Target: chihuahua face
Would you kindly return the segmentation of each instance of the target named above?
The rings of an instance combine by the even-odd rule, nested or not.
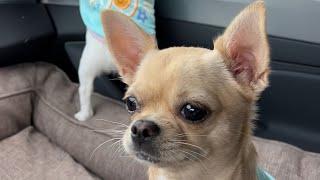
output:
[[[134,24],[131,20],[117,12],[105,11],[102,15],[108,45],[112,52],[121,76],[129,86],[125,98],[128,110],[131,115],[131,123],[123,138],[123,145],[126,151],[141,161],[146,162],[153,167],[161,169],[182,169],[186,167],[197,167],[204,163],[206,167],[211,169],[229,165],[231,161],[242,161],[239,152],[244,152],[253,147],[250,140],[251,134],[251,122],[255,114],[255,103],[259,94],[268,85],[269,63],[269,50],[265,30],[265,10],[263,2],[257,1],[249,6],[238,15],[226,30],[224,34],[216,39],[214,43],[214,50],[189,47],[175,47],[161,50],[157,49],[155,40],[147,35]]]

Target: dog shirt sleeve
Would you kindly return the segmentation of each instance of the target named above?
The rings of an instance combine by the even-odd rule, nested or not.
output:
[[[260,180],[275,180],[275,178],[273,177],[267,172],[260,168],[257,168],[257,179]]]
[[[115,10],[124,14],[131,18],[139,27],[147,33],[151,35],[155,35],[155,28],[154,5],[154,0],[80,0],[80,13],[83,21],[88,30],[92,31],[100,36],[104,37],[105,36],[102,25],[100,15],[102,10],[107,9]]]

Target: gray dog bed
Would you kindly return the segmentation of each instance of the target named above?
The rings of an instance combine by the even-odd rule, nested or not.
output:
[[[121,103],[101,96],[97,94],[93,95],[94,109],[96,114],[93,118],[85,122],[78,122],[72,117],[79,107],[77,88],[78,84],[71,83],[64,73],[54,66],[42,63],[34,64],[24,64],[11,67],[0,68],[0,180],[6,180],[25,179],[29,180],[33,179],[38,180],[47,179],[51,180],[64,179],[82,179],[86,180],[95,179],[120,180],[142,180],[147,179],[146,168],[139,164],[130,157],[122,156],[116,143],[113,147],[110,142],[98,149],[90,160],[90,155],[98,145],[113,138],[119,137],[105,132],[96,132],[92,130],[122,128],[117,125],[94,119],[104,119],[128,124],[128,114]],[[254,139],[259,155],[259,164],[277,179],[292,180],[320,180],[320,154],[306,152],[293,146],[284,143],[257,138]]]

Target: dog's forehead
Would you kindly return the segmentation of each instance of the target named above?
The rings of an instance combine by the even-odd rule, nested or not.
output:
[[[200,58],[205,54],[211,52],[210,50],[199,48],[174,47],[176,48],[170,48],[163,50],[158,50],[150,53],[145,57],[140,66],[136,75],[135,80],[135,84],[142,84],[149,83],[154,85],[166,83],[171,82],[171,85],[175,80],[183,78],[181,76],[187,76],[186,70],[190,72],[187,74],[194,73],[193,68],[196,69],[201,65]]]
[[[137,72],[134,82],[129,90],[133,89],[147,94],[150,93],[162,93],[170,90],[174,94],[179,93],[174,91],[180,91],[181,94],[181,89],[187,90],[189,86],[203,88],[202,85],[206,81],[212,81],[214,78],[219,79],[221,72],[222,59],[216,51],[202,48],[182,47],[176,47],[163,50],[155,51],[147,55],[141,64]],[[150,92],[146,92],[147,89]]]
[[[216,58],[214,51],[207,49],[202,48],[184,47],[173,47],[175,48],[170,48],[163,50],[155,51],[148,54],[142,62],[140,67],[137,73],[136,80],[152,78],[153,79],[159,78],[160,79],[164,79],[164,77],[173,78],[181,75],[186,76],[189,74],[195,74],[199,72],[199,68],[203,69],[213,63],[208,61],[214,61]]]

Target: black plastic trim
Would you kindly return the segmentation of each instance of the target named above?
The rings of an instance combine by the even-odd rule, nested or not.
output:
[[[37,3],[37,0],[0,0],[0,5],[3,4],[33,4]]]
[[[80,15],[79,8],[75,6],[71,6],[51,5],[46,5],[51,17],[57,32],[58,40],[72,41],[70,40],[79,41],[84,40],[84,36],[85,34],[86,28],[84,25]]]
[[[317,152],[320,152],[320,115],[319,111],[320,103],[320,98],[319,94],[320,90],[320,75],[310,74],[279,70],[273,70],[270,80],[271,83],[269,88],[264,92],[259,103],[260,111],[259,109],[260,128],[257,129],[257,135],[264,137],[280,140],[294,144],[304,149]]]
[[[43,5],[37,4],[0,4],[0,21],[3,25],[0,29],[0,55],[1,59],[0,61],[0,65],[7,65],[14,64],[21,61],[31,60],[35,60],[41,56],[42,58],[49,48],[54,37],[54,30],[50,22],[48,15]]]
[[[213,26],[194,23],[183,21],[164,18],[158,17],[157,22],[157,34],[159,42],[160,47],[163,48],[173,46],[199,46],[209,48],[213,48],[213,39],[219,35],[223,33],[224,28],[220,27]],[[305,65],[320,67],[320,44],[310,43],[278,37],[273,36],[269,36],[269,38],[271,49],[271,53],[273,61],[275,61]]]

